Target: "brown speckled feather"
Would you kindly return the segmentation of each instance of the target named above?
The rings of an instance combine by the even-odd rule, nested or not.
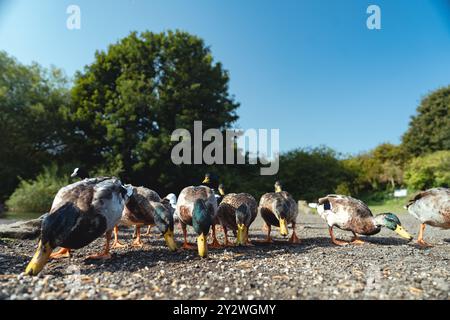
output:
[[[367,205],[363,202],[357,199],[348,196],[338,195],[329,195],[318,200],[318,211],[322,218],[326,220],[329,226],[335,226],[341,229],[354,232],[358,234],[371,235],[379,232],[381,228],[376,226],[373,220],[373,214]]]
[[[214,193],[209,187],[205,186],[191,186],[183,189],[180,194],[177,203],[177,207],[176,211],[181,223],[189,225],[192,225],[192,217],[194,202],[198,199],[202,199],[204,200],[209,212],[213,219],[214,224],[218,224],[217,215],[217,201]]]
[[[128,225],[136,225],[140,226],[145,225],[154,225],[154,203],[159,203],[161,200],[160,196],[154,191],[144,187],[133,187],[133,196],[129,200],[123,211],[122,216],[121,223]]]
[[[416,195],[408,202],[407,207],[409,213],[425,224],[446,229],[450,228],[450,189],[446,188],[433,188],[419,193]]]
[[[232,230],[237,230],[236,217],[235,213],[237,208],[243,204],[245,204],[249,207],[251,214],[250,220],[246,224],[247,228],[251,225],[255,219],[257,214],[257,203],[253,196],[249,194],[245,193],[240,193],[238,194],[234,193],[225,195],[218,209],[217,216],[222,226]]]
[[[292,223],[296,221],[298,214],[298,207],[295,201],[289,193],[285,191],[280,192],[266,193],[261,197],[258,209],[262,217],[265,221],[268,224],[276,226],[279,226],[279,222],[275,215],[274,210],[274,206],[277,201],[284,204],[288,209],[286,215],[286,219],[287,223]]]

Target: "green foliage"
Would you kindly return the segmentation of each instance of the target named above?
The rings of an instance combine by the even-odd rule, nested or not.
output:
[[[405,180],[409,188],[413,190],[422,190],[434,187],[450,187],[450,151],[439,151],[430,154],[415,158],[411,162],[408,166],[405,175]]]
[[[198,183],[202,167],[190,166],[190,172],[172,164],[170,158],[172,146],[170,135],[176,128],[184,128],[193,132],[194,120],[203,120],[203,128],[228,128],[237,118],[235,111],[239,106],[230,95],[228,91],[229,75],[218,62],[214,62],[211,52],[201,39],[185,32],[168,32],[164,33],[145,32],[140,34],[133,33],[108,48],[107,52],[97,52],[95,61],[81,72],[77,74],[72,92],[73,103],[66,111],[66,116],[70,121],[74,134],[71,138],[67,157],[71,155],[91,171],[100,164],[102,168],[112,168],[122,179],[138,184],[151,186],[163,193],[175,190],[179,190],[193,179]]]
[[[55,195],[59,189],[69,183],[69,179],[67,176],[61,178],[58,173],[58,169],[55,165],[50,167],[45,167],[42,173],[37,176],[35,180],[20,180],[20,183],[18,187],[6,202],[7,207],[9,211],[20,212],[47,212],[50,208]]]
[[[378,146],[370,152],[366,153],[347,159],[343,161],[344,166],[350,171],[354,173],[356,177],[352,182],[350,189],[356,194],[366,193],[375,191],[392,190],[398,186],[403,185],[403,178],[404,164],[408,158],[403,147],[385,143]]]
[[[403,137],[403,144],[407,151],[416,156],[440,150],[450,150],[450,86],[434,91],[423,99],[420,105],[417,109],[417,115],[412,118],[409,129]]]
[[[47,164],[59,154],[63,148],[63,141],[66,134],[60,108],[68,102],[67,82],[59,69],[45,70],[35,64],[31,66],[24,66],[3,52],[0,52],[0,158],[0,203],[12,192],[19,182],[18,176],[28,179],[34,177],[41,169],[43,164]]]

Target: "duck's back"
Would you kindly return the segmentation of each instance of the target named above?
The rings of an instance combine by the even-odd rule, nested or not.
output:
[[[244,204],[247,205],[250,210],[251,214],[248,221],[245,222],[249,225],[255,220],[257,213],[257,203],[253,196],[247,193],[231,193],[224,196],[219,206],[218,211],[218,215],[220,222],[229,228],[236,228],[236,223],[235,212],[237,208]]]
[[[434,226],[444,228],[450,228],[450,189],[446,188],[434,188],[419,193],[409,201],[407,206],[408,212],[422,222]]]
[[[283,207],[287,208],[287,219],[289,223],[295,221],[298,215],[298,207],[295,201],[289,193],[285,191],[280,191],[282,192],[277,192],[267,193],[262,196],[260,200],[259,206],[262,214],[267,215],[267,213],[273,213],[274,203],[278,201],[284,204]]]
[[[217,203],[214,192],[210,188],[206,186],[190,186],[183,189],[178,197],[177,206],[176,212],[181,221],[186,224],[192,224],[192,212],[194,204],[197,199],[202,199],[207,207],[210,214],[214,219],[217,212]]]
[[[134,187],[133,196],[130,198],[123,211],[121,222],[126,225],[150,225],[154,224],[154,203],[160,203],[161,199],[157,192],[147,188],[143,187]]]
[[[318,206],[318,212],[321,217],[325,219],[330,226],[336,226],[342,229],[354,231],[361,234],[368,234],[379,231],[372,221],[373,215],[368,206],[362,201],[349,196],[339,195],[329,195],[319,199]]]

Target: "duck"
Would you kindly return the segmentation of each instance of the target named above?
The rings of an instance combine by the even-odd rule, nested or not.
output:
[[[176,213],[176,209],[177,197],[174,193],[170,193],[161,199],[161,203],[167,207],[170,211],[172,213],[174,224],[176,224],[180,221]],[[143,236],[150,236],[151,234],[152,225],[149,225],[146,232]]]
[[[248,232],[250,227],[257,215],[257,203],[254,197],[247,193],[231,193],[224,196],[218,208],[217,217],[223,229],[225,240],[225,246],[233,245],[229,241],[227,233],[230,228],[236,235],[236,245],[251,245],[248,236]]]
[[[25,274],[34,276],[40,273],[50,258],[56,258],[70,253],[70,249],[80,249],[105,234],[106,239],[104,250],[100,253],[88,257],[88,259],[108,259],[112,257],[109,252],[112,230],[121,218],[122,212],[132,193],[132,189],[122,184],[121,180],[114,178],[97,178],[85,179],[63,187],[57,192],[49,212],[45,216],[42,222],[40,238],[36,252],[26,268]],[[53,250],[58,247],[62,247],[60,251],[52,255]]]
[[[131,246],[142,247],[141,234],[140,230],[142,225],[147,225],[151,226],[156,225],[163,236],[169,249],[172,251],[177,251],[177,246],[174,240],[174,227],[173,214],[170,207],[164,203],[162,203],[158,194],[153,190],[143,187],[137,187],[128,185],[133,191],[122,213],[122,217],[119,222],[120,224],[128,226],[135,226],[136,237]],[[118,226],[116,225],[114,229],[114,234],[115,240],[112,248],[124,247],[118,240]]]
[[[198,236],[197,239],[197,243],[198,253],[200,257],[207,257],[208,251],[207,237],[211,228],[213,231],[213,238],[215,238],[214,227],[214,222],[216,218],[217,208],[217,202],[213,192],[208,186],[190,186],[183,189],[180,194],[177,203],[176,211],[179,218],[181,227],[183,232],[184,242],[182,248],[187,249],[191,249],[194,247],[187,242],[187,225],[192,226]],[[212,247],[217,247],[217,245],[213,239]]]
[[[265,194],[261,197],[258,208],[258,212],[265,222],[265,227],[267,231],[267,238],[265,242],[269,243],[273,242],[271,235],[271,226],[275,226],[280,228],[280,234],[285,237],[288,236],[288,231],[287,226],[290,222],[293,230],[292,235],[289,240],[290,243],[300,243],[300,239],[297,237],[295,229],[297,216],[298,216],[298,207],[292,196],[287,192],[282,190],[282,186],[280,181],[276,181],[274,186],[275,188],[275,192]]]
[[[394,231],[402,237],[410,241],[412,237],[402,226],[398,217],[392,213],[384,213],[374,216],[368,206],[362,201],[349,196],[341,195],[331,194],[319,199],[317,203],[310,204],[310,207],[315,207],[322,218],[327,222],[332,243],[339,246],[349,245],[349,243],[358,245],[365,243],[359,238],[359,234],[368,236],[380,233],[382,226]],[[339,240],[335,238],[333,231],[333,227],[337,227],[342,230],[353,232],[353,237],[350,242]]]
[[[420,192],[408,201],[406,208],[410,214],[420,221],[421,223],[417,242],[420,247],[432,247],[432,245],[424,241],[423,237],[426,225],[446,229],[450,229],[450,189],[441,187],[439,188],[434,188],[423,191]]]

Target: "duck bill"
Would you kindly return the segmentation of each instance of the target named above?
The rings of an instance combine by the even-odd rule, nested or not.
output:
[[[411,241],[413,238],[402,226],[398,225],[394,231],[402,237]]]
[[[281,219],[279,220],[280,230],[280,234],[283,236],[287,236],[288,234],[286,219]]]
[[[202,234],[197,238],[198,252],[200,257],[207,257],[208,252],[207,241],[207,237],[203,234]]]
[[[51,253],[53,251],[49,243],[47,243],[43,244],[42,241],[39,241],[38,247],[32,259],[28,265],[25,271],[25,274],[32,276],[34,276],[38,275],[48,261]]]
[[[240,224],[238,225],[237,234],[237,239],[236,244],[239,245],[244,245],[246,232],[246,228],[244,224]]]
[[[170,250],[171,251],[175,251],[177,250],[177,246],[174,240],[174,235],[173,230],[169,230],[164,234],[164,238],[168,247]]]
[[[202,182],[203,183],[209,183],[210,181],[211,180],[207,177],[206,176]]]

